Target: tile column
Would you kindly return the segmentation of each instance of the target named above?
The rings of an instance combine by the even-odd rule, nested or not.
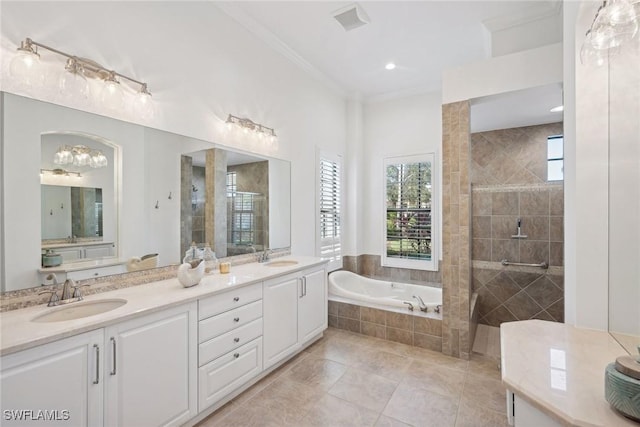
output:
[[[443,302],[442,353],[468,360],[471,349],[470,334],[470,301],[471,269],[470,232],[471,204],[470,199],[470,152],[469,101],[463,101],[444,105],[442,110],[443,142],[443,186],[443,259],[442,268],[443,290]]]

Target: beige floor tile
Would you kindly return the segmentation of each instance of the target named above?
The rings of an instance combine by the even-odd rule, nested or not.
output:
[[[383,410],[396,388],[397,382],[388,379],[368,372],[353,368],[349,368],[336,384],[329,390],[329,394],[342,399],[380,413]]]
[[[306,411],[304,408],[290,407],[282,408],[284,407],[267,408],[260,406],[253,406],[248,402],[241,405],[230,414],[215,423],[215,427],[281,427],[285,426],[298,427],[302,425],[302,421]]]
[[[381,415],[375,425],[377,427],[413,427],[409,424],[407,424],[395,419],[382,415]]]
[[[340,335],[340,336],[331,337],[318,344],[313,346],[313,348],[308,352],[313,356],[330,360],[350,366],[354,366],[361,359],[362,355],[366,350],[361,346]]]
[[[348,426],[359,427],[374,426],[379,416],[379,412],[373,411],[330,395],[326,395],[315,404],[311,405],[306,415],[302,420],[301,426],[328,426],[335,427]]]
[[[408,371],[401,383],[411,387],[418,388],[454,398],[459,400],[464,386],[466,374],[464,371],[457,370],[434,364],[429,362],[414,360],[411,364]]]
[[[477,409],[478,408],[491,410],[500,413],[506,413],[505,386],[498,380],[492,379],[485,376],[477,375],[467,375],[461,399],[461,403],[471,408]]]
[[[461,359],[445,355],[439,352],[423,349],[417,348],[412,358],[415,359],[439,365],[445,367],[462,371],[466,371],[468,367],[468,361]]]
[[[508,427],[507,417],[505,413],[500,413],[482,408],[475,408],[462,404],[461,404],[459,409],[455,427]]]
[[[497,380],[501,380],[501,372],[498,366],[498,360],[492,357],[490,357],[480,354],[472,353],[469,362],[468,373],[474,375],[480,375],[488,377]]]
[[[384,415],[412,425],[428,427],[454,427],[458,404],[458,399],[448,397],[421,389],[415,388],[400,384],[383,412]]]
[[[412,360],[407,357],[394,354],[383,351],[371,351],[359,360],[355,365],[356,368],[376,374],[387,378],[398,383],[407,372]]]
[[[346,366],[340,363],[327,359],[310,356],[299,362],[285,373],[281,377],[301,383],[319,390],[325,391],[331,388],[347,370]]]

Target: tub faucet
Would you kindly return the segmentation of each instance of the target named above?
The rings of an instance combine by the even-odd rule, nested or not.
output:
[[[424,312],[428,312],[428,308],[426,304],[424,303],[423,299],[419,296],[414,295],[413,298],[417,300],[420,310]]]
[[[404,301],[403,303],[408,305],[408,307],[409,311],[413,311],[414,309],[414,307],[412,303],[407,301]]]

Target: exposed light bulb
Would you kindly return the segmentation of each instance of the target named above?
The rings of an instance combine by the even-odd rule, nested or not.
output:
[[[65,98],[72,98],[79,97],[85,100],[89,99],[91,92],[89,83],[85,77],[80,73],[67,72],[62,75],[59,82],[60,91]]]
[[[118,81],[112,76],[110,79],[106,80],[103,89],[102,89],[100,101],[107,109],[112,110],[118,110],[122,108],[123,102],[123,92]]]
[[[151,97],[151,92],[150,94],[144,84],[136,95],[134,102],[134,109],[138,115],[142,118],[146,120],[152,119],[155,115],[155,109],[154,104]]]
[[[24,85],[28,87],[36,87],[44,85],[44,74],[40,62],[40,58],[38,54],[30,48],[19,48],[17,53],[10,63],[10,74]]]

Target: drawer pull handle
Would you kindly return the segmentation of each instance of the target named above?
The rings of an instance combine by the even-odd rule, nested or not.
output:
[[[239,353],[235,353],[234,356],[234,358],[237,358],[235,359],[239,358],[240,354]]]
[[[235,317],[237,318],[234,318],[234,322],[239,322],[240,318],[239,317]]]
[[[232,299],[236,302],[240,301],[239,300],[239,296],[238,298],[237,296]]]
[[[240,338],[234,338],[234,342],[238,343],[240,340]]]
[[[96,361],[96,373],[94,381],[93,379],[93,384],[98,384],[100,380],[100,349],[98,345],[94,343],[93,347],[95,351]]]
[[[96,272],[95,271],[94,276],[98,276],[99,274],[100,273]]]

